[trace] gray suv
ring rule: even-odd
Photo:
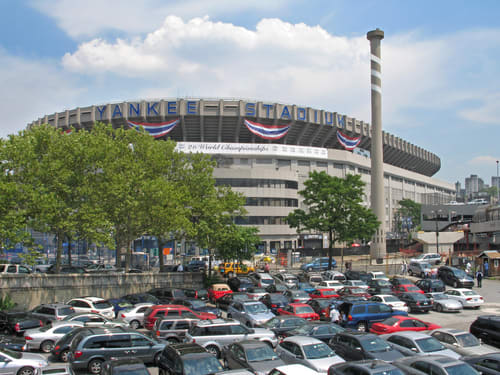
[[[191,343],[195,342],[202,346],[219,358],[223,347],[233,343],[245,340],[252,339],[258,340],[267,343],[273,347],[277,346],[277,339],[273,331],[262,328],[251,328],[247,327],[238,321],[231,319],[214,319],[201,321],[196,324],[190,329],[186,335],[186,342]]]
[[[227,312],[227,317],[236,319],[244,324],[249,327],[253,327],[258,326],[268,321],[275,316],[262,302],[256,301],[240,302],[236,301],[229,305]]]
[[[62,320],[67,316],[76,313],[72,306],[62,303],[54,303],[52,304],[43,304],[36,307],[31,311],[31,315],[32,315],[38,318],[46,325],[54,321]]]
[[[86,369],[93,374],[100,374],[103,362],[112,358],[124,358],[133,356],[141,360],[145,363],[157,363],[159,357],[166,344],[165,342],[128,328],[118,327],[110,329],[92,328],[78,333],[71,344],[69,358],[72,368],[76,370],[81,369]]]
[[[168,317],[163,317],[156,320],[154,325],[153,330],[158,338],[165,340],[170,344],[183,342],[187,332],[195,324],[201,320],[193,316],[193,318],[189,318],[182,316],[170,316]]]

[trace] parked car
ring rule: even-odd
[[[380,335],[385,334],[403,331],[428,331],[440,328],[442,327],[433,323],[423,321],[419,319],[413,317],[405,316],[397,316],[397,315],[386,319],[381,322],[375,323],[371,326],[370,332],[375,333]]]
[[[393,287],[393,294],[399,297],[404,294],[410,293],[421,294],[423,295],[424,293],[422,290],[415,285],[401,285]]]
[[[469,307],[479,309],[484,302],[484,298],[474,291],[466,288],[461,288],[459,289],[448,289],[445,293],[449,298],[454,299],[461,303],[464,308]]]
[[[345,362],[342,358],[335,353],[327,344],[317,339],[304,336],[292,336],[284,339],[277,347],[276,351],[282,360],[288,364],[302,364],[318,372],[325,373],[328,371],[329,367],[335,364]]]
[[[54,359],[64,362],[69,362],[69,356],[71,344],[77,334],[83,331],[88,330],[93,328],[91,327],[77,327],[72,330],[66,334],[56,342],[54,347],[51,353]]]
[[[394,277],[389,280],[391,284],[395,287],[397,287],[403,285],[414,285],[414,283],[410,280],[406,278],[402,277]]]
[[[323,276],[321,274],[317,273],[313,274],[309,274],[307,278],[307,282],[315,288],[319,286],[319,284],[323,282],[324,280]]]
[[[220,358],[223,346],[236,342],[251,339],[262,341],[273,347],[278,343],[274,332],[264,328],[251,328],[247,327],[240,322],[232,319],[219,319],[210,320],[197,322],[186,334],[186,342],[190,343],[195,342],[199,344],[215,355]]]
[[[251,301],[247,302],[234,302],[229,305],[227,312],[227,317],[236,319],[244,324],[249,327],[254,327],[262,324],[266,322],[275,316],[268,308],[268,307],[261,302],[257,301]]]
[[[103,363],[102,368],[101,375],[150,375],[150,372],[144,364],[142,360],[135,358],[122,358],[120,359],[115,359],[109,360]],[[50,374],[59,375],[52,373]]]
[[[234,301],[237,301],[241,302],[245,301],[249,301],[251,300],[248,296],[246,292],[234,292],[236,293],[227,294],[219,298],[216,302],[216,307],[222,310],[227,311],[228,306]]]
[[[198,318],[194,317],[171,316],[167,317],[159,318],[154,324],[153,330],[158,338],[166,341],[170,344],[183,342],[188,331],[193,325],[200,321]]]
[[[264,288],[270,285],[275,284],[275,281],[272,276],[267,273],[257,272],[253,272],[248,274],[249,279],[253,282],[255,286],[260,288]]]
[[[119,316],[121,320],[128,324],[131,328],[136,329],[144,325],[144,314],[149,307],[154,305],[151,303],[140,303],[133,306],[124,309],[120,311]]]
[[[333,280],[341,282],[347,280],[344,274],[338,271],[332,270],[328,270],[323,272],[323,275],[326,280]]]
[[[155,305],[150,307],[145,311],[144,316],[144,327],[147,329],[152,330],[155,322],[158,318],[165,316],[195,316],[201,320],[212,319],[216,319],[217,317],[215,314],[202,312],[194,311],[189,308],[185,306],[179,305]]]
[[[0,264],[0,276],[4,274],[30,274],[31,270],[26,266],[17,264]]]
[[[154,337],[143,334],[137,331],[121,327],[108,329],[94,328],[79,332],[71,343],[69,359],[74,370],[86,369],[93,374],[100,374],[103,362],[112,358],[119,358],[128,357],[133,350],[134,357],[140,359],[145,363],[157,364],[161,353],[165,346],[165,342],[159,340]]]
[[[260,303],[261,302],[269,309],[276,315],[279,308],[283,308],[289,303],[287,298],[280,293],[271,293],[263,296],[259,298]]]
[[[69,364],[51,364],[49,365],[41,368],[37,370],[38,374],[36,375],[76,375]],[[143,374],[139,374],[137,375],[141,375]]]
[[[74,311],[77,313],[86,313],[88,312],[97,313],[111,319],[115,317],[113,306],[107,301],[101,298],[97,297],[82,297],[78,298],[75,298],[68,301],[67,304],[73,307]]]
[[[227,277],[231,277],[239,275],[246,275],[250,273],[251,272],[255,272],[255,267],[240,263],[225,262],[227,263],[221,263],[219,266],[219,270],[222,275]]]
[[[277,282],[277,283],[284,284],[287,288],[292,288],[296,287],[299,282],[299,279],[295,276],[289,273],[279,273],[275,275],[274,276],[274,277]]]
[[[57,273],[56,265],[54,264],[47,269],[46,273],[49,274],[58,274],[56,273],[63,274],[85,274],[89,272],[84,268],[85,267],[72,265],[73,266],[65,265],[60,265],[59,273],[58,271]]]
[[[496,353],[486,354],[481,355],[469,356],[462,357],[462,360],[470,365],[476,369],[480,374],[489,375],[500,375],[500,366],[499,368],[500,360],[500,353]]]
[[[228,285],[223,283],[212,284],[207,290],[208,292],[208,297],[211,302],[214,303],[221,297],[224,295],[233,293],[232,292],[232,291]]]
[[[48,365],[48,361],[42,355],[33,353],[27,353],[9,350],[10,349],[0,349],[0,373],[5,374],[28,375],[33,375],[39,369]]]
[[[82,322],[87,327],[124,327],[128,325],[123,320],[117,319],[110,319],[102,315],[95,313],[75,313],[69,315],[65,317],[62,321],[75,321]]]
[[[28,330],[23,333],[29,350],[39,350],[45,353],[50,353],[53,349],[57,341],[76,327],[82,327],[85,325],[81,322],[73,321],[61,321],[52,323],[52,325]]]
[[[274,368],[285,364],[273,350],[270,346],[262,342],[254,340],[247,340],[235,343],[229,345],[223,349],[222,356],[224,367],[231,369],[249,369],[256,374],[266,374]]]
[[[318,375],[318,372],[312,369],[301,364],[289,364],[287,365],[279,366],[270,371],[268,375]]]
[[[318,284],[316,288],[321,289],[332,289],[337,291],[337,290],[341,289],[345,286],[344,284],[337,280],[323,280]]]
[[[415,312],[422,312],[427,313],[431,310],[433,305],[432,300],[427,297],[423,294],[417,293],[402,293],[398,298],[407,305],[410,313]]]
[[[117,271],[116,267],[110,264],[90,264],[85,267],[88,273],[106,273],[117,272]]]
[[[27,344],[25,339],[20,337],[12,336],[0,335],[0,349],[9,349],[15,351],[26,351],[27,349]]]
[[[147,293],[154,296],[163,304],[167,303],[171,303],[174,300],[184,299],[187,298],[183,290],[179,288],[154,288],[150,290]]]
[[[344,283],[345,286],[356,287],[356,288],[365,289],[365,290],[368,289],[368,286],[364,281],[360,280],[346,280]]]
[[[484,315],[476,318],[476,320],[470,325],[469,330],[474,336],[480,339],[484,342],[495,346],[500,348],[500,316],[492,315]]]
[[[373,272],[368,272],[368,274],[371,280],[384,280],[389,281],[389,279],[383,272],[377,271],[371,271]]]
[[[309,293],[309,295],[311,299],[324,298],[336,298],[340,297],[340,296],[335,289],[324,288],[319,288]]]
[[[277,311],[279,315],[291,315],[301,317],[307,320],[319,320],[319,316],[312,308],[312,307],[307,304],[303,303],[289,303],[286,307],[282,309],[278,309]]]
[[[172,304],[176,304],[185,306],[196,312],[201,312],[214,314],[217,317],[221,317],[221,311],[219,308],[208,305],[207,302],[193,298],[187,298],[183,299],[177,300],[172,301]]]
[[[435,279],[422,279],[417,281],[416,281],[415,285],[420,288],[420,289],[426,293],[439,292],[444,292],[446,289],[445,284],[441,281],[443,280]]]
[[[227,282],[227,283],[233,291],[234,292],[246,292],[248,288],[253,287],[254,285],[251,279],[247,277],[243,277],[239,276],[241,277],[237,277],[229,278]]]
[[[351,332],[346,331],[338,334],[330,340],[329,345],[332,349],[346,361],[355,361],[367,359],[379,359],[387,362],[391,362],[404,356],[401,352],[391,346],[388,342],[376,335],[367,333],[351,331]]]
[[[320,320],[327,320],[331,319],[329,317],[330,307],[332,303],[336,302],[336,300],[332,300],[331,298],[316,298],[308,301],[307,304],[311,306],[314,311],[315,312],[320,316]]]
[[[311,263],[302,264],[300,268],[302,271],[309,272],[318,272],[327,270],[329,265],[329,258],[327,257],[323,257],[321,258],[317,258],[313,259]],[[335,268],[336,264],[336,260],[332,257],[332,268]]]
[[[338,333],[345,331],[344,328],[334,323],[329,322],[325,322],[313,321],[315,322],[310,322],[287,332],[283,333],[283,337],[296,336],[303,336],[312,337],[327,343]]]
[[[169,374],[178,375],[189,375],[193,374],[200,375],[214,374],[224,371],[223,367],[214,355],[201,346],[195,343],[182,343],[176,344],[167,345],[161,353],[158,362],[159,375],[165,375]]]
[[[382,303],[367,301],[355,301],[353,302],[345,302],[339,305],[338,309],[341,314],[347,318],[341,323],[345,328],[355,329],[359,331],[367,331],[373,323],[379,322],[394,315],[405,315],[406,313],[402,311],[395,310],[386,304]]]
[[[29,312],[12,310],[14,311],[0,311],[0,332],[7,334],[22,336],[25,330],[29,329],[36,328],[43,326],[43,322],[39,318],[35,317]]]
[[[328,375],[350,375],[354,374],[365,375],[378,375],[383,374],[398,375],[402,375],[406,374],[393,365],[385,361],[379,360],[364,360],[362,361],[357,361],[338,364],[330,367],[328,371]]]
[[[308,322],[306,319],[296,316],[292,315],[280,315],[271,319],[265,323],[260,326],[260,327],[268,329],[274,332],[278,337],[282,337],[285,332],[289,331],[305,324]]]
[[[366,283],[368,283],[369,282],[371,278],[369,274],[367,272],[363,271],[348,270],[345,272],[345,276],[347,280],[360,280]]]
[[[160,304],[160,302],[158,298],[147,293],[137,293],[133,294],[129,294],[122,297],[121,297],[124,301],[128,302],[132,305],[135,305],[139,303],[145,303]]]
[[[388,280],[382,279],[373,279],[368,282],[368,287],[367,292],[371,295],[382,295],[391,294],[392,292],[392,285]]]
[[[339,294],[340,298],[342,298],[346,296],[351,296],[362,297],[366,299],[370,298],[371,296],[366,290],[361,288],[351,286],[347,286],[337,291],[338,295]]]
[[[456,300],[451,298],[445,293],[440,292],[438,293],[426,293],[425,296],[429,298],[432,302],[433,310],[440,312],[460,312],[463,308],[462,304]]]
[[[370,301],[376,302],[383,303],[391,307],[392,307],[393,310],[397,310],[401,311],[408,312],[408,305],[397,297],[393,295],[387,294],[382,294],[378,295],[375,295],[370,298]]]
[[[283,293],[290,289],[283,284],[270,284],[264,288],[267,293]],[[297,287],[296,289],[302,289]],[[313,287],[312,287],[313,289],[315,288]]]
[[[388,342],[395,348],[407,356],[419,356],[438,355],[442,355],[456,359],[460,358],[459,354],[447,348],[435,338],[421,332],[400,332],[382,335],[380,337],[384,339]]]
[[[201,260],[191,260],[184,268],[186,272],[203,272],[207,269],[207,265],[205,261]]]
[[[423,262],[428,263],[432,265],[436,265],[441,263],[441,255],[436,253],[423,253],[425,254],[420,254],[419,256],[410,259],[410,262]]]
[[[471,333],[455,329],[447,328],[435,329],[430,335],[438,340],[446,347],[458,353],[463,356],[478,355],[494,353],[498,352],[498,349],[483,343],[473,335]]]
[[[204,301],[208,301],[209,299],[208,294],[208,290],[203,288],[198,289],[184,288],[183,290],[187,298],[196,298]]]
[[[453,267],[445,266],[441,266],[438,270],[438,276],[445,284],[453,286],[455,288],[472,288],[474,284],[473,279],[468,276],[463,270]]]
[[[288,299],[289,303],[305,303],[309,300],[311,299],[310,295],[305,292],[301,290],[288,290],[283,293],[283,295]]]
[[[417,276],[423,278],[427,275],[431,275],[431,266],[429,263],[421,261],[413,261],[409,263],[408,268],[408,274],[411,276]]]
[[[41,319],[44,325],[50,324],[51,322],[61,320],[65,317],[76,312],[73,307],[69,305],[61,303],[55,303],[53,304],[43,304],[36,307],[31,311],[31,315],[37,318]]]
[[[251,287],[249,288],[248,288],[246,293],[248,298],[251,300],[257,301],[262,297],[268,293],[266,289],[267,288],[255,287]]]
[[[454,375],[458,374],[463,375],[480,375],[475,369],[465,362],[459,360],[440,355],[430,355],[423,357],[416,357],[404,358],[394,362],[393,364],[403,371],[405,374],[412,375],[427,375],[431,374]]]

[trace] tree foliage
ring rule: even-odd
[[[362,205],[363,199],[363,183],[359,175],[348,174],[345,179],[329,175],[325,172],[312,171],[309,175],[309,179],[304,182],[305,188],[298,192],[304,199],[307,210],[297,209],[288,215],[287,220],[288,224],[299,232],[306,231],[315,231],[321,233],[327,233],[329,237],[329,268],[331,270],[333,246],[336,242],[351,242],[355,240],[366,240],[372,237],[380,224],[372,211]]]
[[[421,220],[420,221],[421,211],[421,204],[414,201],[410,199],[404,199],[399,202],[399,207],[397,211],[401,218],[410,218],[412,223],[413,227],[419,227]],[[401,225],[401,223],[398,224]],[[397,228],[400,229],[402,228]]]

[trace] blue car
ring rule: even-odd
[[[198,299],[190,298],[186,299],[182,299],[174,300],[171,304],[179,305],[183,305],[189,308],[194,311],[201,312],[211,313],[215,315],[220,318],[222,316],[222,312],[219,308],[207,305],[207,303]]]
[[[317,289],[316,288],[310,284],[306,282],[299,282],[297,286],[297,289],[302,290],[308,293],[310,293]]]
[[[378,322],[395,315],[402,316],[408,316],[407,312],[398,310],[394,310],[389,306],[385,304],[371,301],[354,301],[350,302],[344,302],[337,307],[343,319],[341,323],[343,327],[352,329],[364,332],[368,331],[372,324]]]
[[[317,272],[324,271],[328,269],[329,262],[329,258],[327,257],[320,257],[322,258],[318,258],[314,259],[311,263],[304,264],[300,267],[302,271],[309,272]],[[336,265],[336,261],[333,257],[332,260],[332,267],[333,269]]]

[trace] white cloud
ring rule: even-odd
[[[477,156],[467,162],[468,165],[476,166],[491,165],[495,165],[498,159],[500,158],[496,157],[496,158],[492,156]]]
[[[476,106],[471,106],[470,108],[459,111],[459,114],[464,118],[474,123],[480,123],[498,125],[500,122],[500,92],[495,92],[491,93],[485,92],[480,95],[480,97],[474,98],[478,101]]]

